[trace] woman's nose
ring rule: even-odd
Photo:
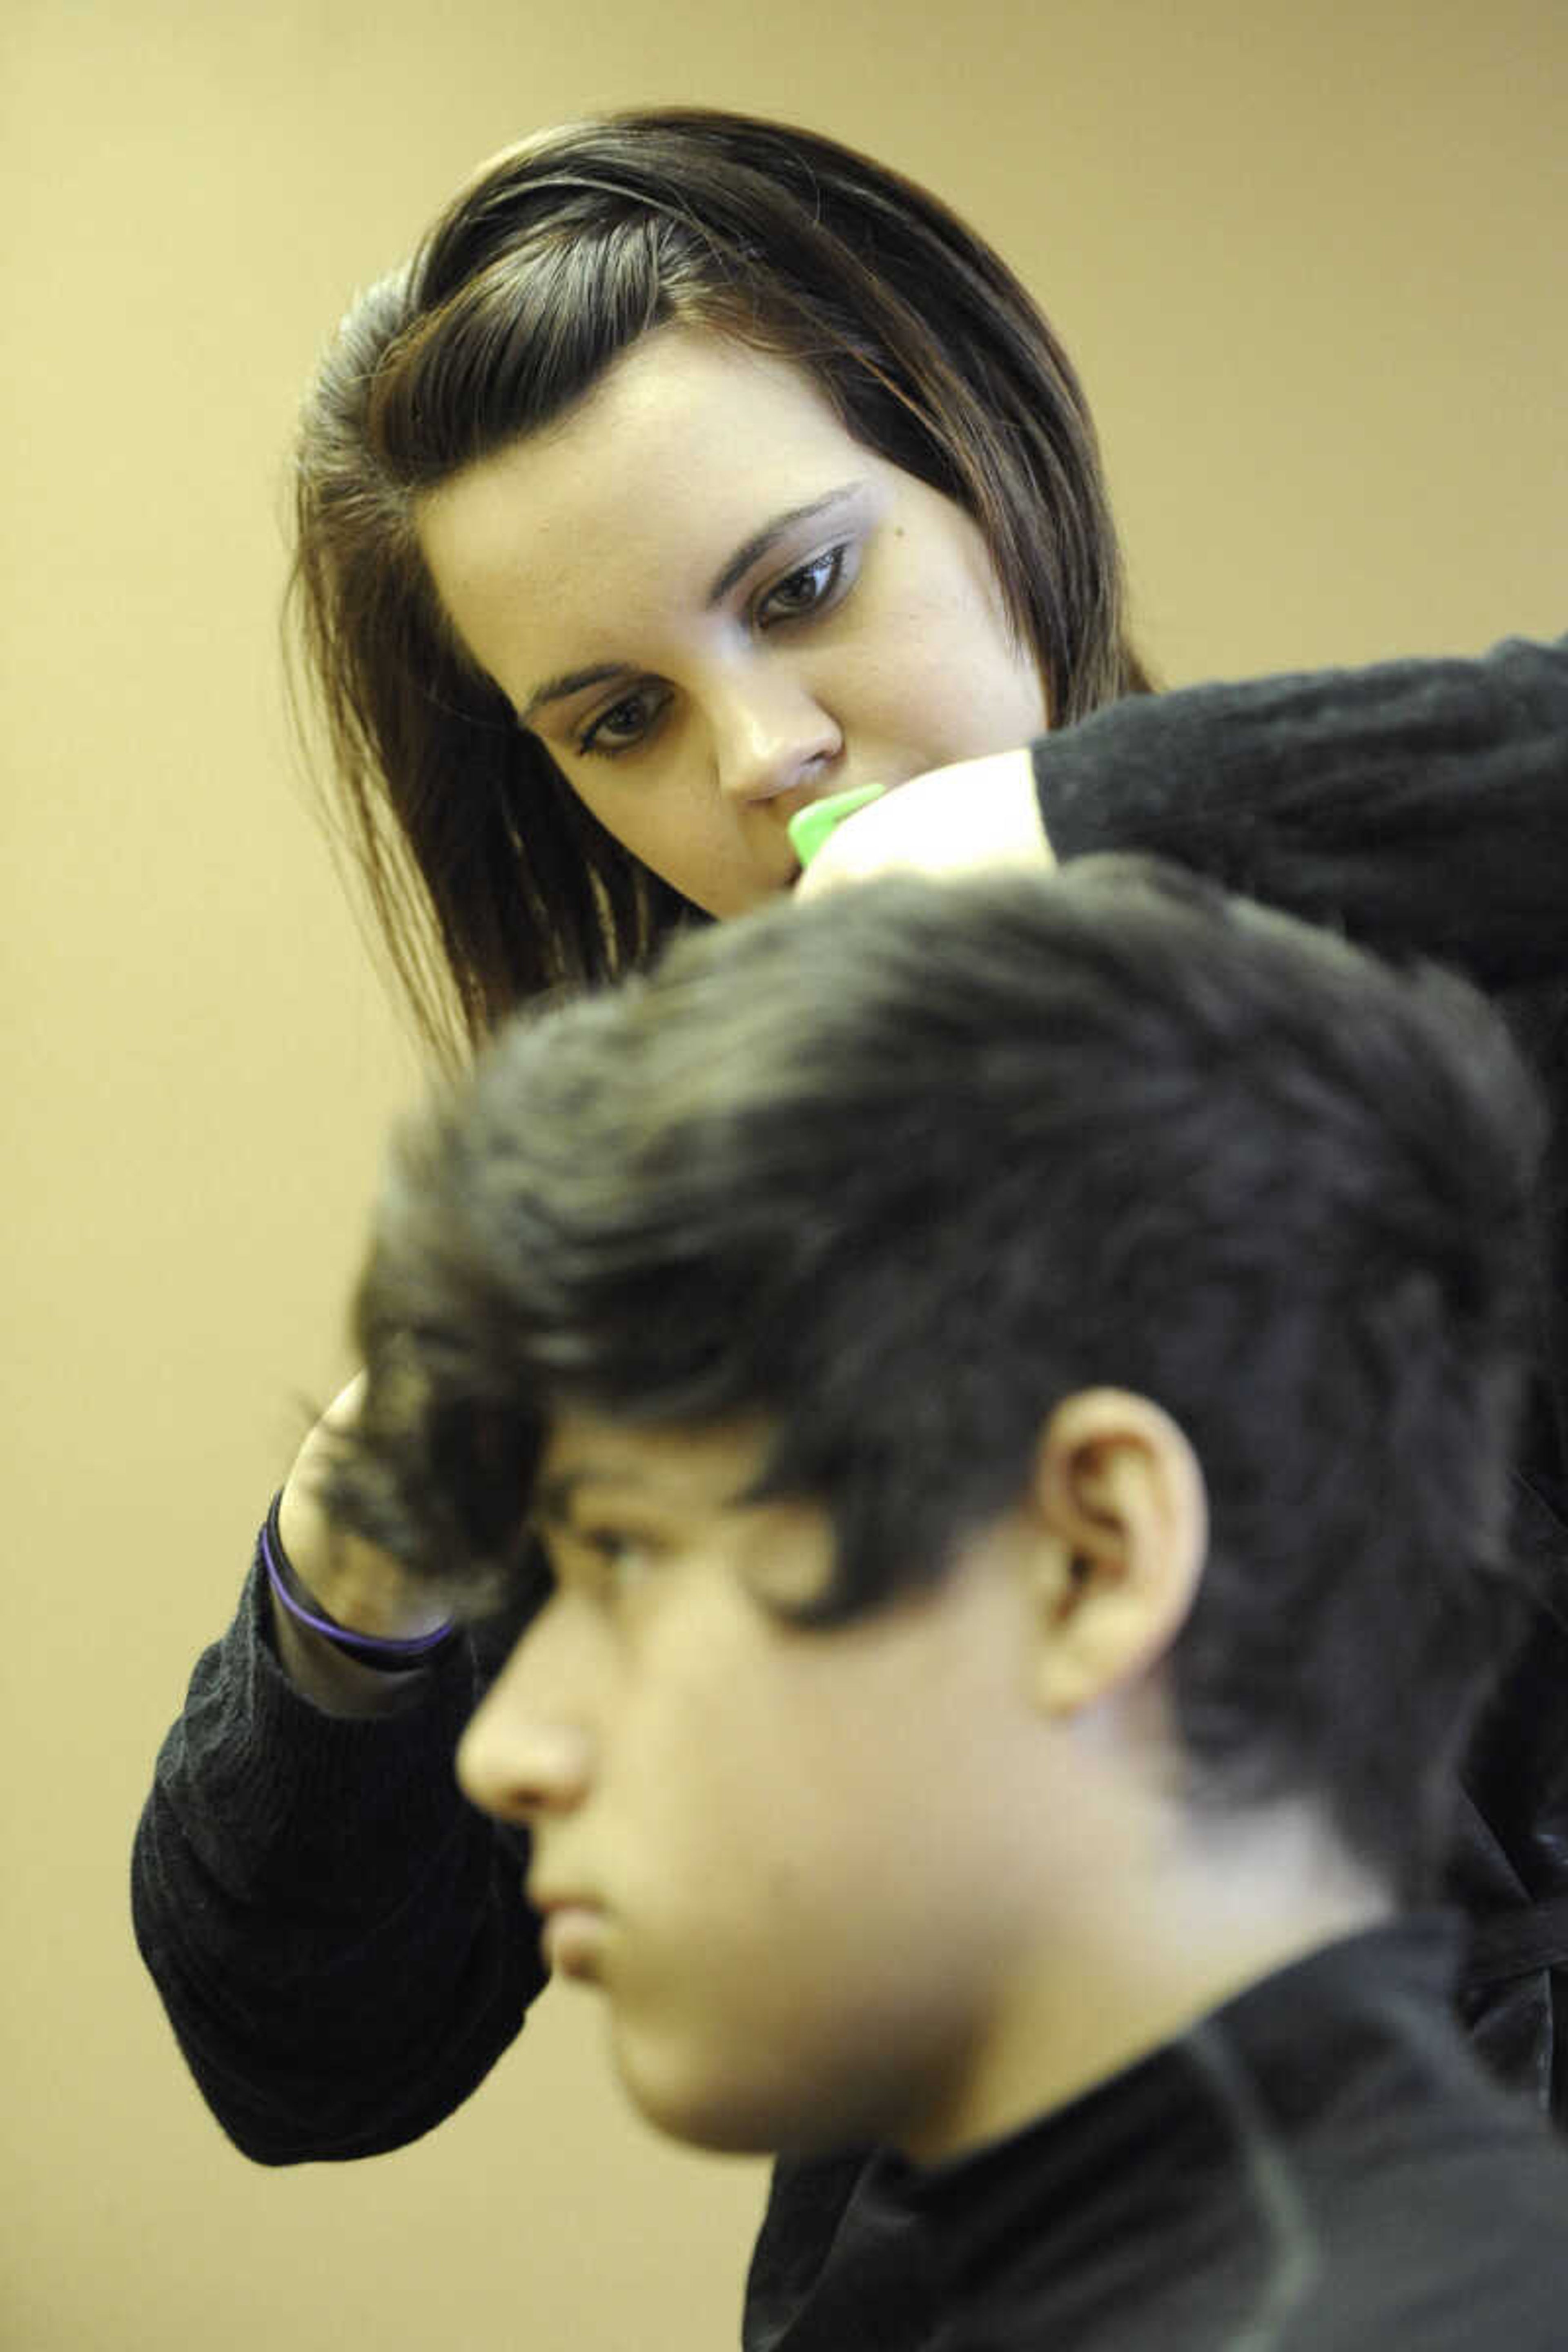
[[[465,1793],[479,1809],[514,1824],[527,1825],[541,1816],[569,1811],[581,1802],[591,1782],[595,1751],[592,1733],[562,1706],[541,1704],[543,1695],[532,1689],[519,1651],[515,1653],[471,1719],[458,1748],[457,1776]]]
[[[726,796],[746,803],[775,800],[808,785],[818,791],[843,754],[843,734],[834,720],[809,695],[777,682],[756,681],[733,692],[714,719],[719,782]]]

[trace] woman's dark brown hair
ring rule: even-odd
[[[984,533],[1014,629],[1036,655],[1055,725],[1148,685],[1124,630],[1120,559],[1088,408],[1069,361],[1026,291],[999,258],[941,204],[905,179],[820,135],[723,112],[683,110],[620,114],[546,132],[491,161],[449,205],[407,266],[375,286],[343,321],[308,399],[299,444],[294,610],[305,661],[321,696],[349,834],[394,970],[430,1044],[478,1041],[513,1005],[546,987],[609,974],[637,962],[690,910],[589,815],[492,681],[466,656],[439,607],[413,528],[419,496],[568,410],[638,338],[665,322],[703,324],[803,366],[856,439],[958,502]]]

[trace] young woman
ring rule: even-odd
[[[932,198],[864,158],[807,133],[720,114],[664,111],[590,123],[533,140],[485,168],[441,217],[409,266],[372,291],[343,325],[308,405],[300,454],[298,616],[388,953],[427,1035],[450,1049],[542,988],[622,971],[679,924],[742,912],[796,879],[785,825],[798,806],[861,782],[902,787],[851,821],[821,862],[946,864],[1006,847],[1040,859],[1113,845],[1152,848],[1382,947],[1443,952],[1519,1001],[1560,1088],[1568,658],[1560,647],[1154,698],[1125,629],[1118,553],[1083,394],[1053,334],[1004,264]],[[458,1799],[450,1757],[490,1661],[441,1631],[440,1601],[368,1545],[333,1538],[315,1496],[319,1433],[288,1480],[227,1636],[199,1662],[188,1707],[165,1745],[136,1848],[137,1931],[189,2062],[226,2130],[261,2162],[349,2156],[400,2145],[451,2111],[510,2042],[543,1978],[515,1847]],[[1554,1890],[1551,1715],[1526,1691],[1475,1763],[1481,1811],[1465,1891],[1477,1911],[1505,1911],[1473,2006],[1504,2071],[1549,2089],[1556,1916],[1520,1906]],[[1543,1277],[1542,1370],[1520,1501],[1542,1556],[1567,1558],[1568,1390],[1561,1293]],[[1529,1668],[1551,1688],[1559,1657],[1544,1633]]]

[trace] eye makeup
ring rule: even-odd
[[[759,593],[752,607],[752,625],[764,633],[806,625],[839,607],[858,579],[860,549],[856,541],[841,540],[793,566]],[[574,732],[573,748],[578,757],[616,758],[641,748],[650,738],[670,697],[660,680],[633,683]],[[625,740],[609,741],[610,722],[647,696],[658,703],[652,717]],[[787,591],[803,583],[812,583],[811,599],[782,611],[768,610]]]

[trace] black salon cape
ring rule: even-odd
[[[1568,2149],[1538,2115],[1485,2076],[1454,2021],[1448,1994],[1459,1941],[1456,1922],[1424,1916],[1340,1942],[1254,1986],[1171,2042],[1049,2116],[975,2153],[924,2171],[884,2152],[858,2162],[779,2167],[748,2296],[745,2352],[1563,2352],[1568,2335]]]
[[[1537,1375],[1518,1475],[1518,1548],[1541,1566],[1544,1601],[1533,1638],[1466,1766],[1468,1811],[1451,1885],[1473,1916],[1461,2000],[1478,2044],[1503,2077],[1568,2122],[1568,2038],[1559,2030],[1568,1978],[1568,1654],[1556,1585],[1568,1580],[1568,1314],[1562,1283],[1568,1128],[1568,646],[1511,643],[1481,662],[1400,663],[1130,699],[1037,747],[1043,816],[1059,859],[1115,848],[1152,851],[1385,950],[1444,955],[1500,997],[1541,1072],[1559,1118],[1545,1207]],[[232,1625],[196,1664],[184,1707],[163,1743],[135,1842],[132,1893],[138,1942],[199,2089],[235,2145],[260,2164],[354,2158],[403,2146],[451,2114],[514,2039],[545,1977],[523,1894],[521,1841],[466,1806],[452,1777],[453,1748],[498,1654],[463,1643],[446,1655],[408,1712],[364,1722],[326,1717],[291,1687],[271,1647],[265,1584],[253,1562]],[[815,2275],[825,2205],[837,2216],[844,2177],[782,2171],[764,2241],[772,2294],[792,2265]]]

